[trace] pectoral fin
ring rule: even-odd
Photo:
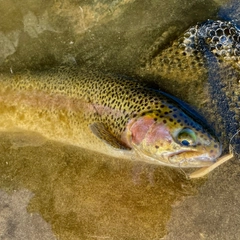
[[[100,139],[104,141],[109,145],[110,145],[115,148],[123,150],[131,150],[121,142],[114,136],[110,133],[108,129],[105,127],[103,123],[101,123],[97,122],[90,125],[90,128],[94,135],[95,135]]]

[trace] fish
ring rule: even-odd
[[[48,139],[76,146],[112,157],[146,162],[152,164],[183,168],[196,167],[203,167],[212,165],[221,154],[221,144],[215,135],[187,110],[187,106],[181,107],[181,101],[177,101],[169,95],[144,83],[138,79],[90,70],[84,71],[77,67],[60,66],[46,71],[24,71],[12,74],[0,73],[0,131],[6,131],[19,130],[36,132]]]

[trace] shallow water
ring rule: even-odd
[[[92,239],[104,237],[112,239],[145,239],[149,236],[156,238],[165,233],[165,223],[169,219],[171,211],[171,205],[182,197],[195,193],[196,183],[186,180],[184,174],[178,170],[147,165],[134,162],[125,161],[121,159],[111,159],[101,155],[87,152],[78,148],[50,142],[42,142],[37,146],[33,142],[32,137],[28,147],[26,141],[24,145],[16,146],[16,134],[3,133],[1,137],[1,156],[1,188],[11,195],[14,191],[27,190],[34,194],[28,206],[29,212],[38,213],[50,224],[54,233],[62,239]],[[23,140],[29,137],[22,133]]]
[[[131,162],[120,159],[114,159],[78,148],[48,141],[40,136],[29,133],[21,132],[17,133],[0,133],[0,216],[5,216],[0,219],[0,235],[2,239],[158,239],[217,239],[236,239],[240,219],[238,215],[229,215],[229,212],[238,212],[240,193],[238,189],[240,163],[235,160],[222,166],[210,175],[208,179],[189,181],[181,170],[149,165],[137,162]],[[226,1],[217,2],[201,1],[160,1],[150,1],[146,2],[129,0],[115,1],[70,1],[54,1],[42,2],[30,0],[24,4],[13,1],[0,1],[0,40],[1,44],[0,57],[1,71],[13,72],[25,68],[41,70],[66,62],[72,64],[76,63],[82,67],[88,67],[135,76],[139,74],[142,57],[146,56],[150,47],[163,32],[169,31],[169,39],[174,39],[191,25],[209,18],[216,19],[220,8]],[[179,78],[173,82],[157,81],[164,89],[197,107],[212,123],[211,110],[206,110],[205,99],[206,95],[201,95],[201,83],[196,81],[190,86],[186,95],[186,83],[180,82]],[[148,81],[149,72],[140,71],[144,81]],[[222,126],[220,121],[216,130],[220,131]],[[222,136],[229,136],[225,132]],[[162,46],[166,47],[164,40]],[[225,148],[228,147],[226,139]]]

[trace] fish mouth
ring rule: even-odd
[[[165,157],[168,159],[169,163],[176,167],[182,167],[180,168],[187,167],[206,167],[211,166],[215,161],[216,163],[216,158],[211,157],[209,156],[205,153],[201,155],[191,156],[183,156],[185,155],[199,152],[196,150],[180,150],[173,153],[169,153],[164,156]],[[180,157],[180,161],[179,159]]]
[[[195,168],[208,167],[215,163],[216,161],[217,157],[210,157],[206,152],[201,154],[197,150],[183,149],[173,152],[168,152],[168,151],[160,153],[159,155],[155,154],[151,154],[148,152],[140,151],[137,149],[135,149],[136,151],[139,155],[142,161],[147,162],[153,164],[163,165],[165,166],[179,168]]]

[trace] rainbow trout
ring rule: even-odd
[[[181,107],[179,103],[157,90],[148,87],[136,80],[99,73],[88,73],[75,69],[60,67],[50,71],[38,73],[26,73],[7,75],[1,73],[0,84],[0,130],[7,131],[18,129],[37,132],[49,139],[73,145],[115,157],[144,161],[154,164],[161,164],[174,167],[201,167],[210,165],[221,155],[221,146],[217,139],[212,135],[200,124],[191,117]]]

